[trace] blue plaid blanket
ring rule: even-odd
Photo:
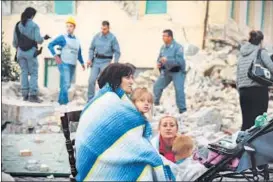
[[[107,83],[86,106],[82,113],[76,135],[76,166],[78,173],[76,177],[76,181],[158,181],[175,180],[169,166],[164,166],[161,158],[156,150],[151,144],[149,140],[152,133],[150,125],[145,118],[136,109],[122,89],[118,89],[114,92]]]

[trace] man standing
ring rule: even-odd
[[[37,57],[39,53],[37,44],[42,44],[44,40],[51,38],[47,34],[43,37],[41,36],[39,27],[33,20],[36,14],[36,10],[31,7],[27,7],[21,15],[21,20],[17,23],[15,27],[13,41],[13,45],[16,49],[16,58],[20,66],[21,70],[21,89],[24,101],[40,103],[43,101],[38,97],[38,61]]]
[[[59,36],[48,45],[48,47],[50,51],[55,58],[60,74],[60,90],[59,97],[58,101],[60,105],[65,105],[69,102],[68,99],[68,91],[71,85],[75,72],[77,60],[79,60],[80,63],[84,72],[85,68],[82,56],[80,44],[79,40],[75,37],[74,32],[76,25],[75,21],[71,16],[66,22],[67,34],[61,35]],[[61,53],[60,55],[56,54],[55,50],[54,49],[55,46],[59,46],[61,49]]]
[[[102,23],[101,32],[95,35],[91,43],[89,50],[89,59],[87,62],[87,66],[91,68],[91,72],[89,77],[88,96],[88,101],[92,99],[94,97],[96,81],[98,76],[103,69],[109,65],[112,60],[114,54],[114,62],[118,63],[120,56],[120,51],[119,44],[115,36],[109,31],[109,27],[110,25],[108,21],[103,21]]]
[[[153,90],[154,92],[154,101],[155,105],[159,105],[161,96],[164,89],[168,86],[171,81],[173,81],[175,89],[176,97],[176,103],[179,110],[179,113],[182,113],[186,111],[185,97],[184,89],[185,71],[185,62],[184,58],[183,47],[173,39],[173,31],[168,29],[163,31],[163,37],[164,45],[160,48],[160,53],[157,60],[157,65],[160,71],[160,75],[157,81],[155,82]]]

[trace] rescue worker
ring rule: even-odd
[[[94,97],[95,93],[95,87],[98,75],[102,72],[102,70],[110,64],[112,60],[114,54],[114,61],[116,64],[119,60],[120,56],[120,49],[119,44],[115,36],[109,31],[110,27],[110,25],[108,21],[103,21],[102,23],[101,32],[96,34],[93,39],[90,46],[89,51],[89,59],[87,62],[87,66],[92,68],[90,74],[89,78],[88,93],[87,99],[88,97],[88,101],[92,99]]]
[[[59,97],[58,101],[60,105],[65,105],[69,102],[68,97],[68,91],[71,85],[71,83],[74,77],[76,68],[77,61],[78,59],[80,63],[84,72],[85,68],[85,67],[82,55],[80,43],[79,39],[74,35],[75,27],[76,29],[76,24],[75,20],[71,17],[70,16],[66,22],[66,25],[67,33],[59,36],[50,43],[49,42],[48,48],[53,56],[55,57],[55,60],[58,65],[58,67],[60,74],[60,90]],[[61,48],[61,54],[59,55],[55,52],[54,47],[57,46]]]
[[[27,7],[21,15],[21,21],[16,24],[14,32],[13,41],[13,45],[16,49],[16,58],[20,66],[21,70],[21,90],[24,101],[28,101],[32,102],[41,103],[42,101],[38,96],[38,71],[37,48],[38,48],[37,44],[42,44],[44,40],[51,38],[47,34],[43,37],[41,36],[39,27],[33,20],[36,14],[36,10],[31,7]],[[30,80],[29,78],[30,75]]]
[[[176,103],[180,114],[186,111],[185,95],[184,91],[185,69],[185,63],[183,49],[182,45],[181,45],[174,40],[172,30],[167,29],[163,31],[163,39],[164,45],[160,48],[160,53],[157,60],[157,66],[160,71],[160,75],[156,82],[155,82],[153,90],[154,94],[154,103],[156,106],[160,104],[160,99],[163,91],[168,85],[172,80],[175,88],[176,98]]]

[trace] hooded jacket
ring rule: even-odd
[[[238,61],[237,70],[237,78],[236,82],[237,86],[238,89],[242,88],[262,86],[264,86],[254,81],[248,77],[248,70],[253,60],[255,60],[257,57],[258,49],[259,51],[260,47],[256,45],[254,45],[248,42],[244,42],[240,49],[240,53]],[[261,56],[262,62],[264,67],[268,68],[272,75],[273,73],[273,63],[268,54],[266,50],[262,50],[261,52]]]

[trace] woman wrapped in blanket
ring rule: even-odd
[[[126,94],[131,94],[133,81],[134,68],[127,64],[113,63],[106,67],[99,77],[98,82],[100,90],[89,102],[82,113],[76,135],[76,166],[78,173],[76,177],[76,181],[166,181],[175,180],[169,166],[164,166],[161,158],[149,141],[151,134],[151,127],[143,115],[136,108]]]

